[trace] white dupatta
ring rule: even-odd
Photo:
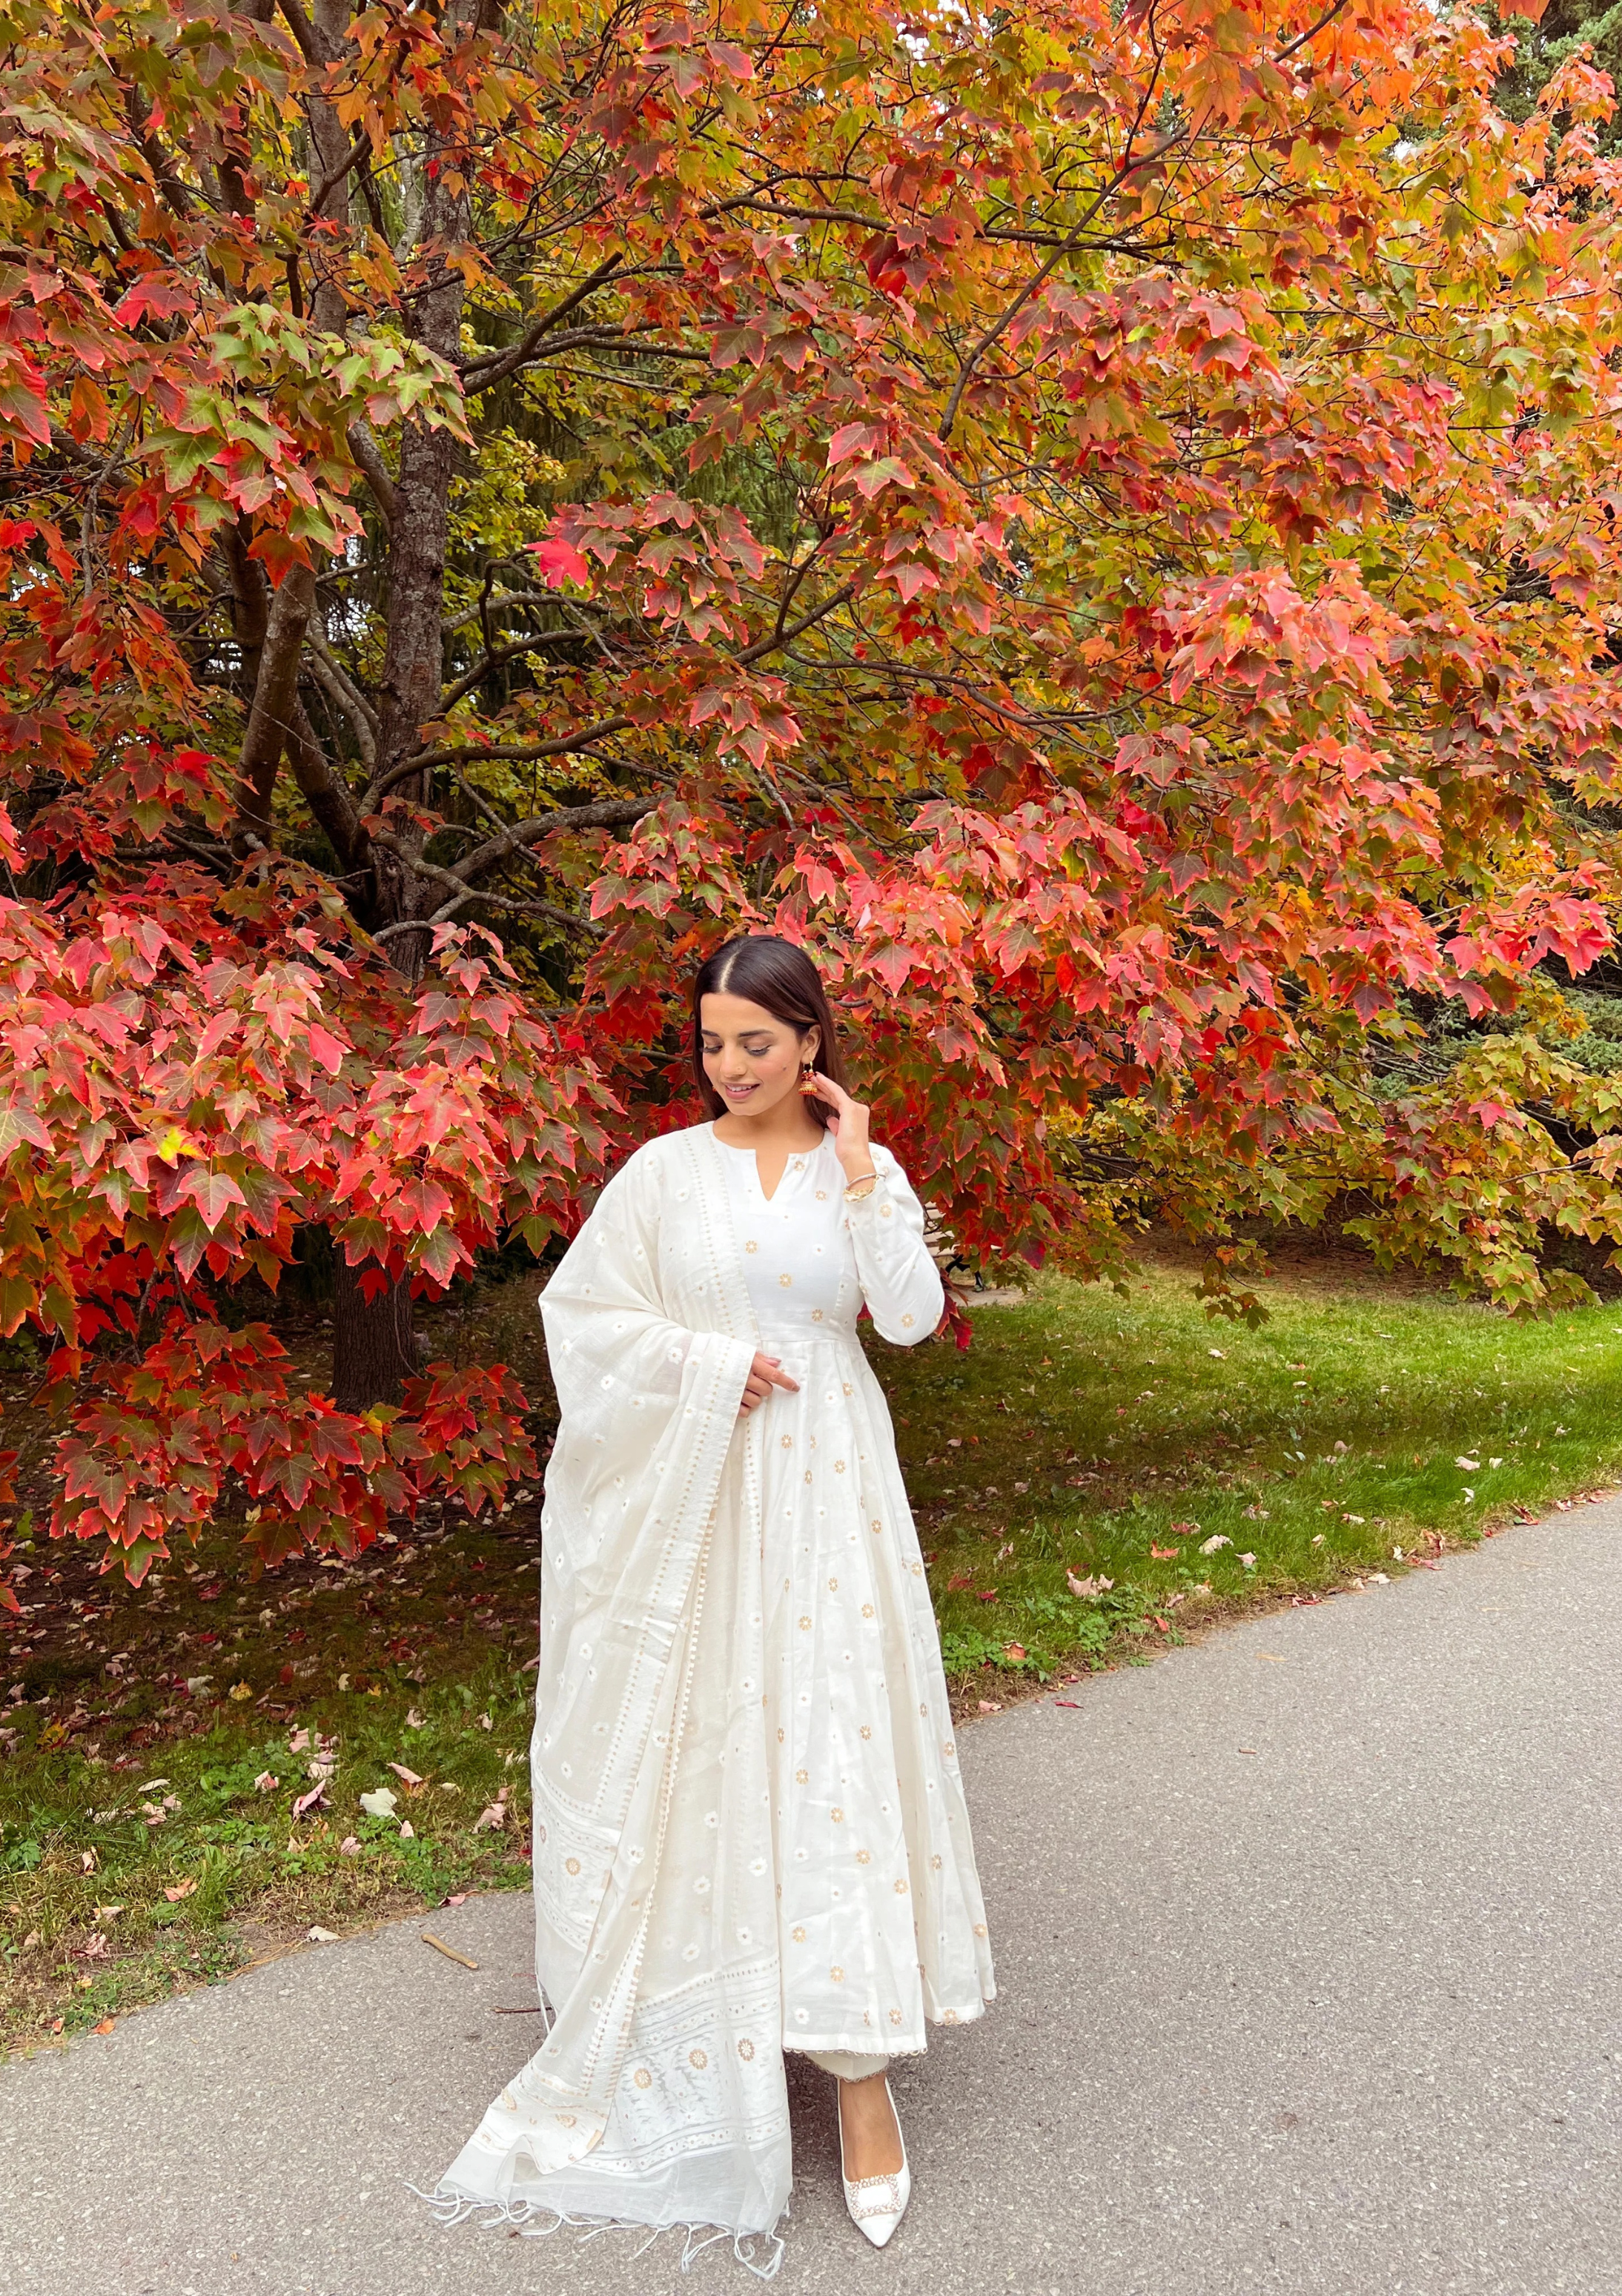
[[[758,1473],[753,1439],[738,1405],[757,1343],[716,1142],[705,1125],[648,1144],[612,1179],[541,1297],[562,1423],[545,1481],[539,1671],[531,1756],[538,1976],[556,2015],[540,2049],[493,2103],[435,2195],[449,2221],[483,2203],[507,2218],[722,2228],[762,2277],[776,2271],[781,2243],[753,2258],[746,2236],[770,2234],[787,2202],[792,2172],[783,2061],[770,1801],[762,1741]]]

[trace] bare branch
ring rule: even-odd
[[[314,576],[308,567],[293,566],[285,573],[271,603],[248,723],[239,758],[237,839],[250,831],[268,840],[271,791],[293,718],[300,664],[314,594]]]
[[[463,372],[464,382],[485,389],[526,362],[544,336],[615,275],[623,266],[623,255],[617,252],[604,260],[561,301],[533,323],[519,343],[503,351],[494,351],[468,362]]]
[[[378,726],[376,713],[333,656],[313,619],[307,633],[310,647],[310,674],[351,727],[361,759],[369,775],[375,768],[375,740]]]
[[[307,213],[313,217],[323,215],[325,202],[359,161],[369,154],[371,148],[370,136],[364,127],[358,132],[347,151],[329,170],[317,188],[310,193],[307,204]]]
[[[288,732],[288,750],[294,778],[314,816],[329,839],[343,869],[351,871],[364,858],[368,841],[350,790],[327,759],[302,705],[295,702]]]
[[[347,443],[357,465],[362,472],[386,525],[392,529],[397,509],[396,490],[370,425],[362,420],[351,424],[346,432]]]
[[[659,800],[654,796],[600,800],[578,807],[561,808],[520,822],[471,852],[447,874],[464,889],[521,850],[525,850],[559,832],[629,826],[653,809]]]
[[[441,711],[446,713],[481,683],[490,670],[513,659],[557,644],[579,645],[585,633],[571,630],[532,633],[490,650],[441,699]]]

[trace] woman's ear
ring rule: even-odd
[[[800,1047],[800,1056],[803,1062],[814,1062],[820,1043],[819,1028],[814,1023],[801,1039]]]

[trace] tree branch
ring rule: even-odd
[[[294,778],[314,817],[329,838],[342,869],[351,871],[364,860],[368,841],[351,791],[341,775],[330,765],[302,705],[295,701],[288,733],[288,750]]]
[[[1275,54],[1274,62],[1283,62],[1312,40],[1340,13],[1346,4],[1346,0],[1333,0],[1333,4],[1305,31]]]
[[[552,644],[580,644],[588,635],[578,631],[564,630],[531,634],[489,650],[482,660],[473,668],[441,698],[441,713],[447,712],[477,686],[490,671],[508,660],[531,652],[538,652]]]
[[[611,735],[631,729],[636,721],[629,716],[618,715],[538,743],[508,746],[473,744],[421,751],[399,761],[389,772],[373,781],[365,795],[365,810],[372,810],[396,783],[414,775],[427,773],[437,767],[490,759],[511,763],[536,762],[588,749]],[[855,590],[854,582],[845,584],[789,627],[778,626],[768,635],[733,657],[724,658],[722,667],[735,670],[744,668],[786,645],[851,599]]]
[[[557,832],[628,826],[655,808],[659,800],[655,796],[604,800],[560,809],[518,823],[469,854],[445,875],[465,889],[517,852],[539,843]]]
[[[623,253],[616,253],[605,258],[574,290],[532,324],[517,345],[469,361],[463,370],[464,387],[475,382],[482,390],[525,363],[543,337],[607,282],[623,266]]]
[[[314,575],[307,566],[290,567],[271,603],[249,718],[239,758],[237,841],[246,831],[268,840],[271,791],[293,718],[301,656],[314,596]]]
[[[962,360],[936,434],[943,443],[949,439],[965,393],[981,358],[1002,336],[1025,305],[1037,294],[1065,256],[1077,248],[1103,204],[1135,171],[1158,159],[1182,138],[1182,130],[1162,138],[1153,149],[1124,162],[1100,187],[1077,226],[1055,250]],[[1143,92],[1131,133],[1135,136],[1158,77],[1157,72]]]
[[[368,423],[362,419],[350,425],[345,437],[352,457],[367,481],[367,485],[387,527],[391,529],[397,512],[396,486],[385,465],[376,439]]]
[[[378,722],[375,710],[342,669],[313,620],[307,633],[310,646],[310,675],[350,726],[362,762],[368,774],[375,770],[376,759],[375,742]]]

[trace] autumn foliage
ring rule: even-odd
[[[841,1000],[888,1133],[974,1262],[1052,1243],[1102,1266],[1146,1201],[1209,1237],[1359,1189],[1381,1250],[1446,1253],[1470,1280],[1537,1301],[1545,1225],[1616,1238],[1612,1092],[1565,1063],[1550,960],[1580,972],[1609,944],[1618,602],[1616,162],[1598,155],[1610,84],[1578,57],[1516,125],[1494,106],[1509,42],[1420,4],[1056,0],[1003,14],[832,6],[191,5],[13,0],[0,10],[10,104],[0,131],[0,753],[12,896],[0,909],[1,1324],[44,1334],[68,1421],[57,1521],[136,1572],[232,1496],[259,1555],[360,1538],[432,1490],[494,1491],[529,1466],[511,1381],[415,1368],[409,1314],[505,1235],[566,1233],[613,1156],[647,1128],[689,1120],[672,988],[700,951],[742,920],[811,941]],[[309,1227],[333,1236],[342,1275],[333,1398],[291,1395],[262,1305]],[[1451,998],[1486,1021],[1464,1062],[1392,1089],[1427,1011]]]

